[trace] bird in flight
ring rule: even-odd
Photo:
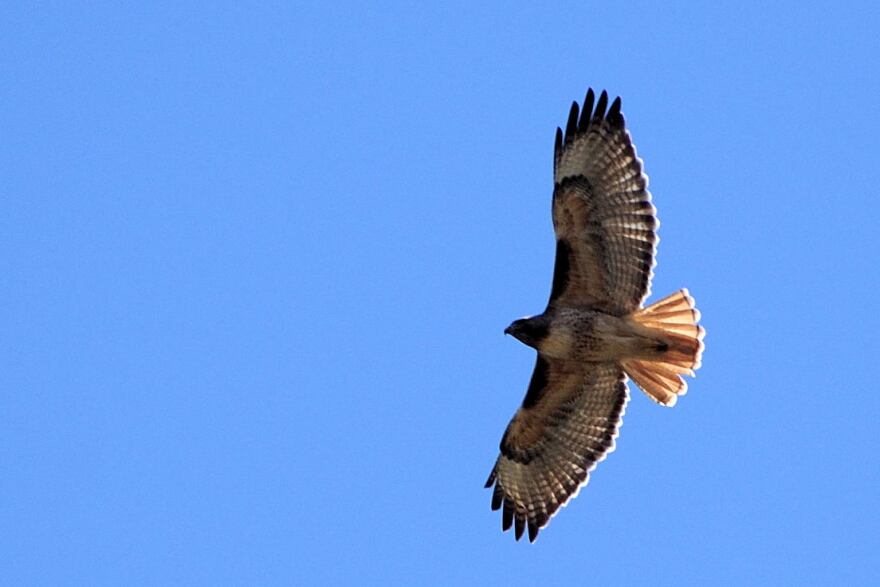
[[[590,88],[581,107],[573,102],[564,134],[561,128],[556,128],[552,216],[556,239],[555,265],[549,303],[542,314],[514,321],[505,331],[537,351],[537,360],[524,400],[507,427],[500,444],[500,454],[485,486],[493,489],[491,508],[502,511],[502,530],[513,528],[518,541],[527,527],[531,543],[553,515],[585,485],[593,468],[613,449],[628,398],[627,377],[657,403],[671,407],[688,388],[682,376],[692,376],[701,363],[705,330],[698,324],[700,315],[686,288],[645,307],[655,263],[658,222],[643,169],[625,125],[619,96],[609,105],[606,91],[597,98]]]

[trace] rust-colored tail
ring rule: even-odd
[[[655,358],[645,359],[629,359],[622,361],[622,365],[627,374],[646,394],[659,403],[670,407],[675,404],[679,395],[684,395],[687,390],[687,383],[683,380],[682,375],[694,376],[694,371],[700,367],[705,331],[699,324],[700,314],[695,307],[694,300],[685,288],[643,309],[634,312],[630,318],[639,324],[657,331],[667,346]]]

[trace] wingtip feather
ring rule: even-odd
[[[515,540],[519,541],[523,535],[525,527],[525,519],[518,515],[515,518]]]
[[[513,523],[513,515],[514,511],[511,503],[507,500],[504,500],[504,506],[502,516],[502,531],[506,532],[506,531],[510,529]]]
[[[573,101],[571,107],[565,133],[565,138],[566,142],[572,140],[577,133],[578,127],[579,106],[577,101]]]
[[[593,115],[593,119],[600,120],[604,118],[607,106],[608,98],[607,91],[603,90],[600,96],[596,105],[595,111]]]
[[[554,162],[558,161],[561,156],[563,144],[563,133],[561,128],[557,127],[556,131],[554,147]]]
[[[485,483],[484,488],[490,488],[494,484],[496,477],[496,471],[493,467],[493,469]]]
[[[624,128],[624,121],[621,109],[621,99],[618,95],[613,102],[606,117],[607,120],[612,128]]]
[[[529,542],[533,544],[536,540],[539,532],[539,527],[535,519],[528,519],[528,534]]]
[[[595,97],[592,88],[589,88],[584,99],[583,107],[581,111],[581,115],[578,127],[579,132],[587,131],[592,117],[592,113]]]

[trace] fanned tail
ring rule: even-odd
[[[630,317],[636,323],[657,331],[665,347],[660,349],[656,357],[645,359],[628,359],[621,362],[627,374],[646,394],[659,403],[671,407],[676,403],[678,396],[686,394],[687,384],[681,376],[686,375],[693,376],[701,364],[701,358],[704,347],[703,340],[706,331],[698,325],[700,314],[687,290],[683,289],[647,307],[634,312]]]

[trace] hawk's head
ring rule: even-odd
[[[549,320],[542,315],[520,319],[516,320],[507,327],[504,332],[513,336],[523,343],[529,346],[537,349],[540,342],[547,337],[549,330]]]

